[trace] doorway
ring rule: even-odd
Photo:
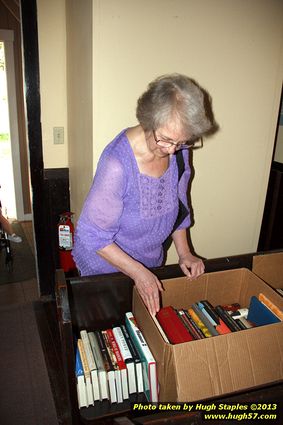
[[[24,206],[23,192],[22,188],[23,184],[21,172],[21,153],[19,141],[18,110],[17,105],[16,82],[14,51],[14,30],[0,30],[0,114],[1,118],[0,123],[0,160],[1,164],[0,171],[1,200],[4,210],[4,214],[11,219],[26,220],[31,220],[30,208]],[[29,183],[27,188],[29,191]]]

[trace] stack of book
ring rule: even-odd
[[[109,400],[110,403],[121,403],[125,400],[129,400],[130,395],[144,392],[148,400],[152,402],[158,401],[158,386],[156,366],[155,360],[137,324],[132,312],[127,312],[125,316],[125,324],[104,330],[97,330],[88,332],[85,330],[80,330],[80,336],[77,341],[76,362],[77,389],[79,408],[92,406],[97,401]]]
[[[163,307],[157,314],[156,318],[164,333],[167,340],[172,344],[176,344],[229,333],[247,329],[254,327],[278,322],[283,320],[283,312],[262,293],[257,297],[251,297],[249,308],[243,308],[237,303],[229,305],[220,305],[214,306],[207,300],[202,300],[193,304],[187,309],[176,309],[172,306]]]

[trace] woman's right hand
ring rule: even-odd
[[[150,271],[144,267],[139,270],[134,278],[135,285],[139,293],[151,314],[154,315],[159,311],[160,307],[160,300],[159,291],[163,291],[161,283],[157,277]]]

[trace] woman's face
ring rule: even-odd
[[[154,131],[151,131],[150,138],[150,143],[149,147],[157,156],[163,157],[172,154],[177,150],[179,145],[185,143],[188,138],[182,129],[181,125],[175,121],[171,121]]]

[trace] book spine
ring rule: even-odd
[[[117,393],[117,401],[118,403],[122,403],[123,399],[122,390],[121,373],[118,364],[117,358],[112,347],[112,345],[110,339],[106,330],[102,330],[101,332],[108,352],[115,372],[116,391]]]
[[[90,343],[87,332],[86,330],[81,330],[80,333],[81,339],[83,343],[83,344],[87,359],[90,370],[96,370],[97,368],[94,358],[91,348]]]
[[[201,339],[201,338],[195,329],[190,322],[183,309],[178,309],[177,312],[179,316],[188,330],[190,332],[194,339]]]
[[[77,346],[76,353],[76,369],[75,369],[77,380],[77,390],[78,402],[79,408],[86,407],[88,407],[87,400],[86,385],[84,377],[84,373],[80,355],[78,347]]]
[[[89,367],[86,354],[85,352],[83,343],[81,339],[79,338],[77,342],[77,344],[83,368],[86,385],[87,397],[87,406],[95,404],[94,403],[93,392],[91,380],[91,376]]]
[[[215,310],[219,316],[230,329],[233,332],[241,330],[240,326],[236,323],[234,319],[231,317],[227,311],[223,309],[221,305],[219,305],[215,307]]]
[[[175,344],[192,341],[193,337],[181,320],[177,313],[172,306],[168,306],[160,309],[156,315],[157,319],[162,327],[168,338],[171,343]]]
[[[121,329],[125,338],[132,355],[134,361],[135,367],[136,388],[138,393],[142,393],[144,390],[143,374],[142,369],[142,365],[140,357],[138,352],[131,338],[125,325],[121,324]]]
[[[104,367],[104,364],[101,352],[98,343],[97,338],[93,331],[88,333],[88,334],[92,350],[98,370],[98,375],[100,394],[102,400],[105,399],[109,399],[108,387],[107,380],[107,373]]]
[[[122,392],[123,398],[124,400],[129,398],[128,380],[127,377],[127,368],[122,356],[118,345],[116,340],[112,329],[108,329],[106,330],[108,338],[108,339],[111,345],[113,351],[115,355],[117,361],[118,367],[121,373]]]
[[[184,309],[184,312],[187,318],[197,333],[199,337],[199,339],[201,339],[205,338],[205,335],[203,333],[194,321],[190,315],[188,311],[189,310]]]
[[[107,373],[108,380],[108,384],[110,399],[111,403],[116,403],[117,401],[117,395],[115,381],[114,369],[106,346],[102,335],[102,331],[95,331],[95,335],[100,349],[101,354],[103,359],[104,367]]]
[[[261,302],[267,307],[282,321],[283,319],[283,314],[282,310],[280,310],[278,306],[277,306],[263,294],[261,293],[260,292],[258,297]]]
[[[188,311],[191,317],[202,332],[203,333],[205,337],[211,337],[212,335],[209,331],[208,329],[200,319],[198,315],[197,315],[193,309],[194,308],[189,308]]]
[[[195,304],[192,305],[192,308],[200,319],[208,329],[212,336],[216,336],[219,335],[216,329],[210,321],[206,315],[204,311],[201,310],[201,309],[196,302]],[[214,321],[215,325],[217,324]]]
[[[126,362],[128,360],[133,361],[133,358],[131,352],[129,348],[126,340],[122,331],[120,327],[114,327],[113,329],[113,333],[118,345],[122,356],[124,361]]]
[[[127,312],[126,315],[126,327],[128,324],[128,330],[132,332],[133,333],[135,337],[135,341],[137,341],[138,345],[140,348],[139,352],[142,352],[143,355],[149,363],[153,361],[155,364],[155,360],[143,335],[140,329],[137,324],[136,320],[134,316],[131,312]]]

